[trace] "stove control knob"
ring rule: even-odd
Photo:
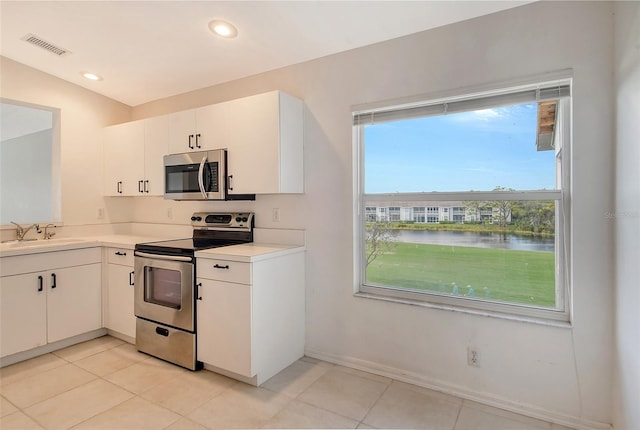
[[[243,217],[242,220],[243,222],[247,222],[248,220],[248,218],[247,217]]]
[[[191,221],[201,221],[202,219],[203,218],[199,216],[195,217],[197,216],[192,216],[191,219]]]
[[[242,219],[241,217],[237,217],[236,216],[235,221],[239,223],[240,221],[241,223]]]

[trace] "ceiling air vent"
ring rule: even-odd
[[[58,56],[62,56],[70,53],[70,51],[63,48],[57,46],[49,42],[45,41],[37,36],[32,34],[27,34],[21,39],[34,45],[44,49]]]

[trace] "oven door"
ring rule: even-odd
[[[193,260],[188,257],[181,257],[158,255],[153,255],[136,251],[134,265],[134,292],[135,296],[134,305],[134,313],[138,317],[157,322],[191,332],[195,331],[194,293],[195,285]]]

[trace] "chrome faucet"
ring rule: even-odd
[[[29,227],[25,228],[18,224],[12,221],[9,222],[15,225],[16,225],[16,232],[18,240],[20,241],[24,240],[25,235],[34,227],[39,234],[41,232],[40,228],[38,224],[33,224]]]
[[[52,236],[56,234],[55,232],[50,232],[50,233],[46,230],[50,227],[56,228],[55,227],[55,225],[50,223],[45,226],[43,238],[46,240],[51,239]]]

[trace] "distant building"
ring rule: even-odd
[[[413,201],[401,202],[397,201],[391,202],[386,201],[370,202],[365,205],[365,216],[367,222],[401,222],[430,223],[451,222],[455,223],[476,222],[494,223],[500,217],[499,208],[485,208],[481,210],[466,206],[464,202],[460,201]],[[511,222],[510,212],[507,216],[507,223]]]

